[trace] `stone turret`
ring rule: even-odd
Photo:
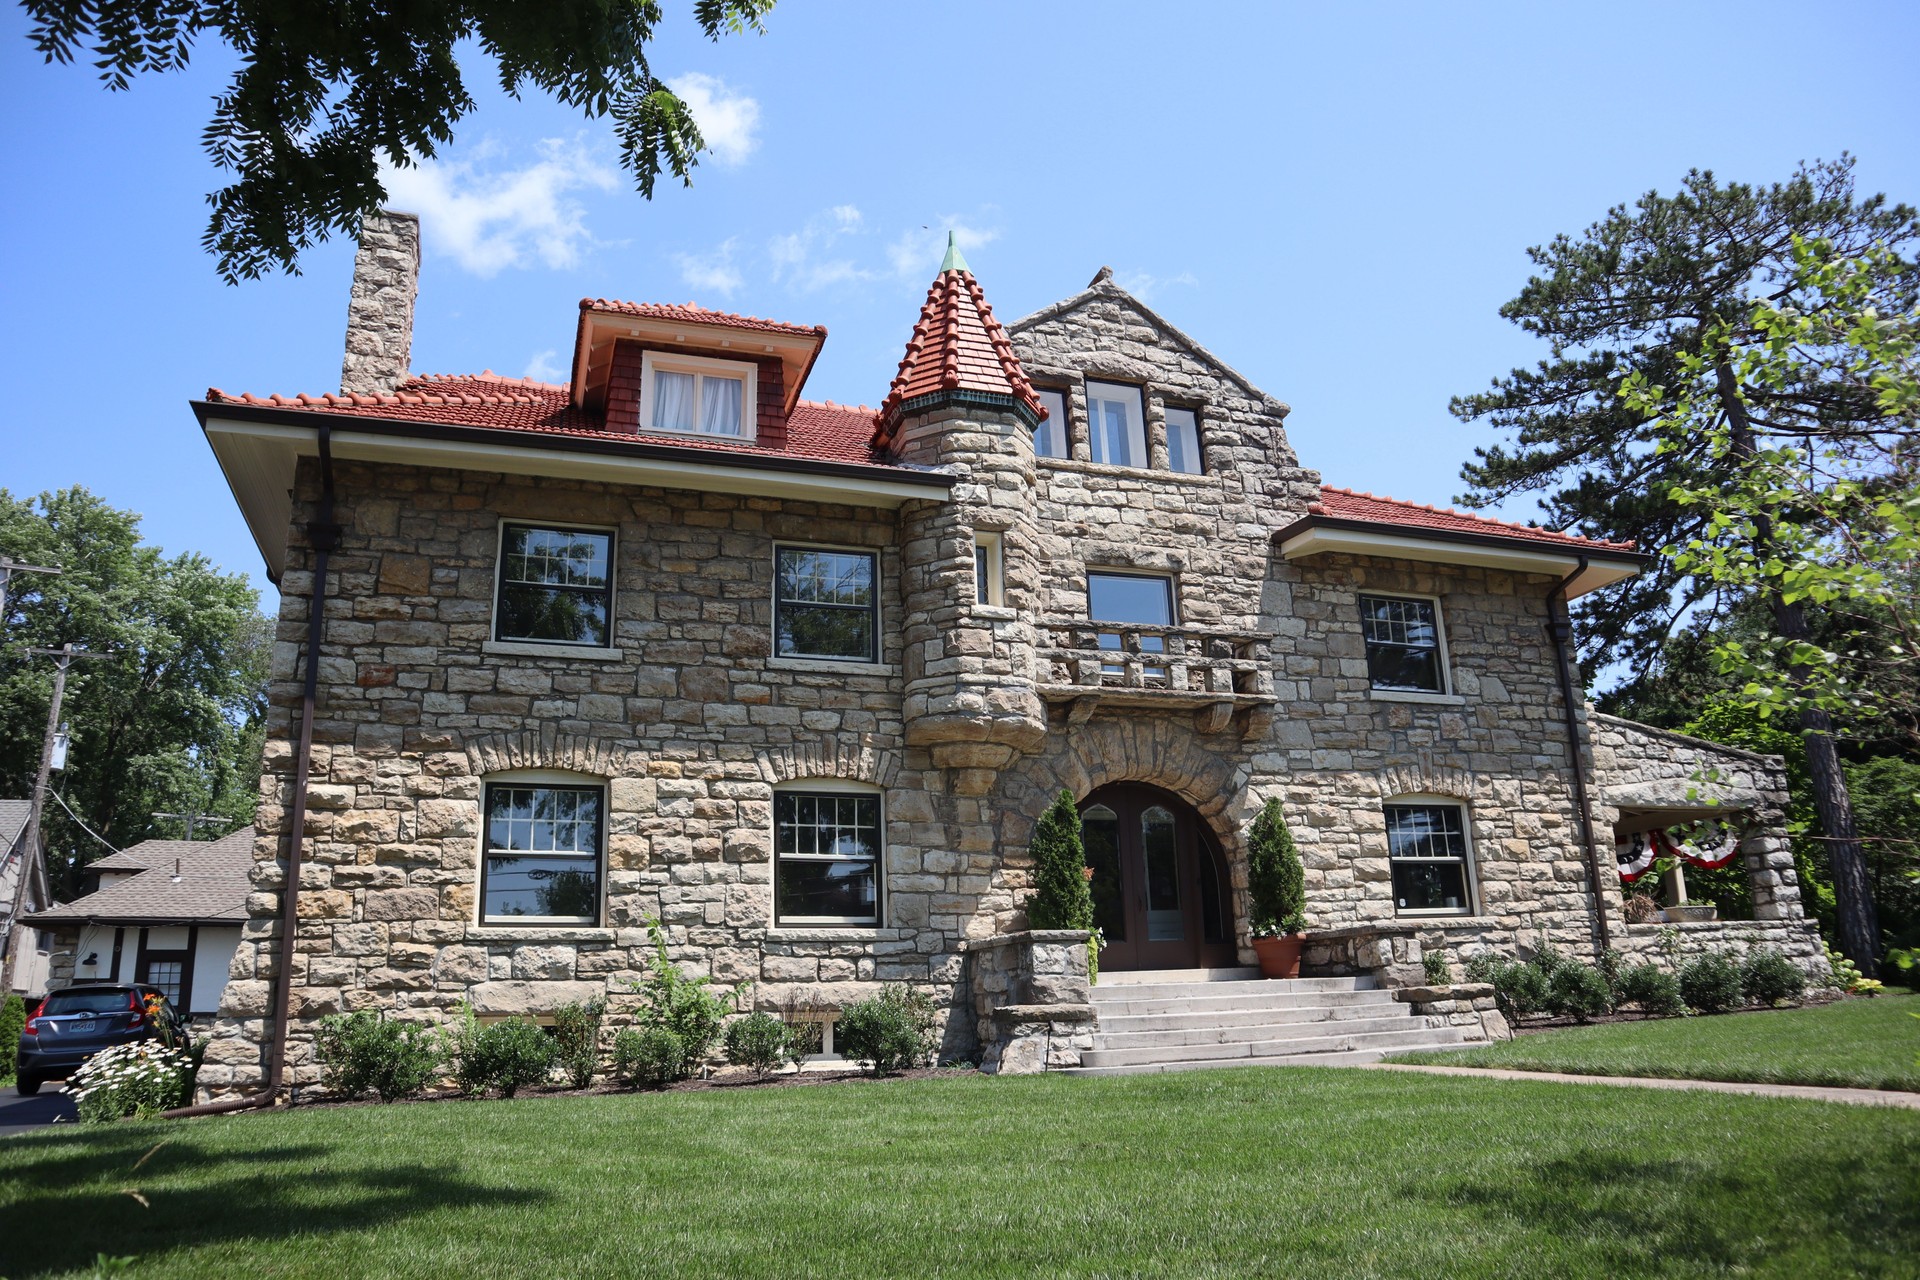
[[[1035,613],[1042,597],[1033,514],[1034,464],[1032,430],[1046,413],[951,234],[947,255],[929,291],[892,387],[877,416],[875,444],[900,461],[949,469],[962,477],[947,502],[908,503],[901,511],[906,741],[930,748],[936,766],[959,770],[954,789],[961,794],[984,794],[996,771],[1039,745],[1047,733],[1046,711],[1037,690]],[[984,604],[977,599],[976,548],[984,546],[996,598]]]
[[[363,218],[351,286],[341,382],[342,394],[381,394],[393,392],[410,375],[410,353],[420,260],[420,227],[418,215],[384,210]]]

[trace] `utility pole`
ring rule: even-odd
[[[198,811],[191,811],[183,813],[175,813],[155,811],[149,815],[156,819],[181,821],[184,825],[186,841],[193,841],[197,823],[201,820],[212,819],[223,824],[232,821],[224,815]]]
[[[4,966],[0,966],[0,993],[11,991],[16,959],[16,949],[12,944],[24,905],[33,859],[42,857],[40,829],[46,791],[49,784],[55,736],[58,731],[68,669],[74,661],[103,658],[109,655],[80,651],[70,642],[59,649],[29,648],[27,653],[38,656],[50,656],[56,658],[56,671],[50,708],[28,821],[16,843],[21,857],[21,863],[7,924],[7,946]]]
[[[11,575],[15,572],[61,575],[62,571],[59,567],[38,566],[17,562],[5,555],[0,555],[0,627],[4,627],[7,615],[6,606]]]

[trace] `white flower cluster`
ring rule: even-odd
[[[190,1068],[190,1057],[184,1050],[169,1047],[154,1039],[118,1045],[95,1054],[69,1080],[64,1091],[74,1097],[84,1120],[115,1120],[126,1116],[158,1112],[176,1104]]]

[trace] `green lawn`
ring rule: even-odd
[[[1839,1086],[1920,1091],[1920,1018],[1920,995],[1902,994],[1801,1009],[1596,1025],[1528,1034],[1503,1044],[1459,1051],[1413,1052],[1396,1055],[1390,1061],[1595,1074]]]
[[[14,1279],[88,1273],[96,1251],[135,1257],[130,1274],[173,1277],[709,1276],[713,1277],[1088,1276],[1350,1277],[1907,1276],[1920,1252],[1920,1114],[1819,1103],[1351,1071],[1246,1069],[1110,1079],[949,1077],[875,1084],[341,1108],[48,1132],[0,1140],[0,1272]]]

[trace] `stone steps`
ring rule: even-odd
[[[1125,1050],[1270,1042],[1281,1039],[1318,1040],[1332,1036],[1349,1037],[1380,1033],[1399,1033],[1410,1029],[1410,1017],[1403,1011],[1382,1016],[1289,1023],[1268,1022],[1220,1026],[1203,1025],[1176,1029],[1129,1031],[1113,1031],[1102,1025],[1096,1034],[1096,1051]]]
[[[1297,1035],[1290,1038],[1241,1040],[1226,1043],[1167,1045],[1142,1048],[1102,1048],[1103,1038],[1096,1033],[1095,1048],[1082,1054],[1082,1065],[1091,1067],[1136,1065],[1175,1061],[1228,1061],[1247,1058],[1286,1057],[1350,1051],[1379,1051],[1383,1053],[1462,1042],[1458,1028],[1431,1028],[1415,1025],[1399,1030],[1379,1030],[1353,1035],[1342,1030],[1322,1029],[1319,1034]]]
[[[1128,1074],[1222,1066],[1334,1064],[1374,1061],[1393,1051],[1464,1043],[1468,1033],[1454,1026],[1434,1026],[1366,978],[1266,980],[1247,970],[1214,970],[1191,976],[1180,973],[1126,974],[1103,980],[1091,993],[1098,1019],[1091,1048],[1082,1052],[1080,1067],[1068,1069],[1081,1074]]]

